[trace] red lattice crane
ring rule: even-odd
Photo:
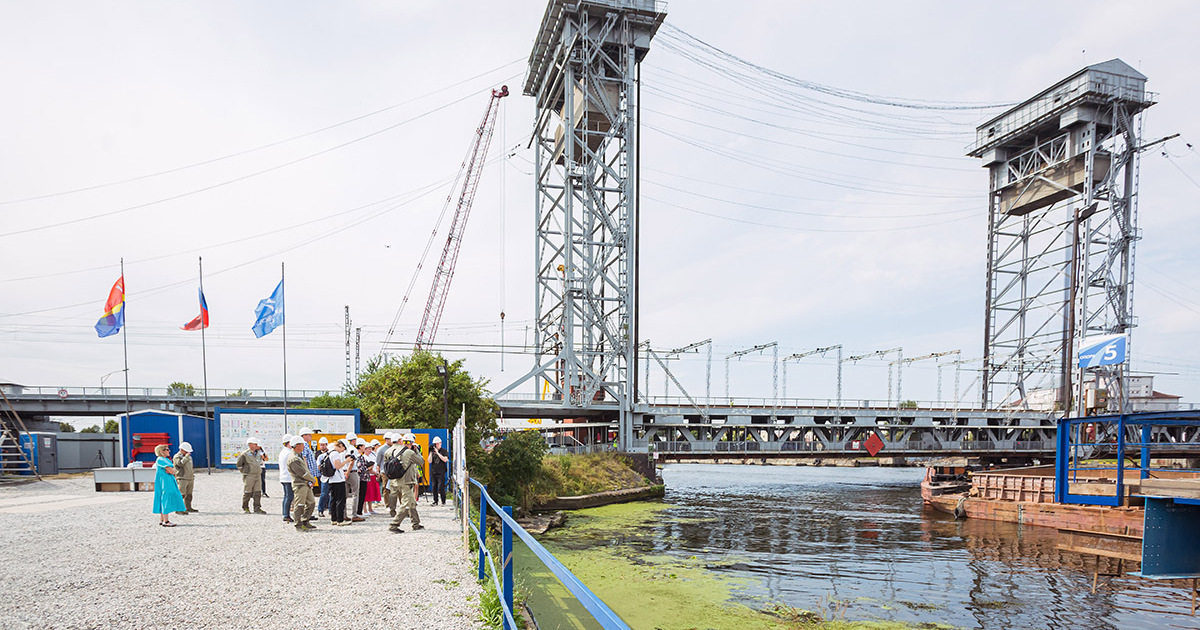
[[[438,328],[453,275],[467,221],[493,135],[500,99],[509,95],[507,85],[492,91],[487,109],[477,129],[455,183],[461,183],[456,207],[445,245],[433,281],[415,344],[417,350],[425,349],[432,344]],[[447,204],[453,199],[456,189],[452,189]]]

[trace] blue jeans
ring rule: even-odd
[[[323,513],[328,509],[331,498],[331,488],[332,484],[328,482],[321,483],[321,491],[318,503],[318,512]]]
[[[293,500],[293,491],[290,483],[282,483],[283,491],[283,518],[289,518],[290,516],[291,507]]]

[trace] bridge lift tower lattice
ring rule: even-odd
[[[1118,59],[1088,66],[977,128],[977,138],[967,154],[980,158],[989,172],[988,252],[982,395],[984,408],[1030,405],[1031,395],[1050,394],[1058,409],[1069,410],[1082,387],[1083,375],[1075,372],[1072,354],[1084,337],[1106,334],[1128,334],[1133,327],[1133,265],[1137,226],[1138,154],[1140,150],[1141,112],[1154,103],[1145,88],[1146,77]],[[1127,364],[1104,367],[1094,375],[1101,387],[1109,389],[1114,406],[1125,399]]]
[[[530,381],[535,394],[547,388],[554,404],[566,411],[616,407],[620,448],[627,449],[632,439],[637,367],[638,125],[638,68],[665,16],[665,4],[651,0],[550,0],[532,50],[524,94],[535,98],[536,280],[534,347],[536,368],[496,395],[501,396]]]

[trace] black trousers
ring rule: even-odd
[[[335,523],[343,522],[345,520],[346,502],[346,486],[345,482],[330,482],[331,494],[330,508],[331,516],[331,521]]]
[[[446,484],[446,476],[444,472],[436,472],[431,474],[431,481],[430,486],[432,493],[432,501],[436,506],[439,502],[444,505],[446,500],[445,490]]]
[[[366,503],[365,498],[367,493],[368,481],[360,478],[360,484],[359,491],[356,498],[356,503],[354,515],[362,517],[365,504]]]

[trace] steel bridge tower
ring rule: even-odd
[[[633,406],[636,398],[638,206],[638,68],[665,16],[665,4],[651,0],[550,0],[531,54],[524,94],[536,98],[535,143],[536,228],[535,263],[536,299],[534,345],[536,368],[499,393],[498,397],[532,380],[534,393],[565,409],[617,408],[620,446],[627,450],[633,433]]]
[[[980,158],[989,170],[988,256],[982,392],[984,408],[1018,405],[1029,408],[1031,393],[1040,392],[1060,410],[1071,410],[1082,389],[1083,374],[1073,366],[1074,350],[1085,337],[1104,334],[1128,334],[1136,324],[1133,315],[1133,266],[1137,227],[1137,185],[1142,111],[1154,103],[1145,89],[1146,77],[1117,58],[1085,68],[977,128],[977,138],[967,155]],[[1102,368],[1093,373],[1099,387],[1108,389],[1114,409],[1125,400],[1127,364]]]

